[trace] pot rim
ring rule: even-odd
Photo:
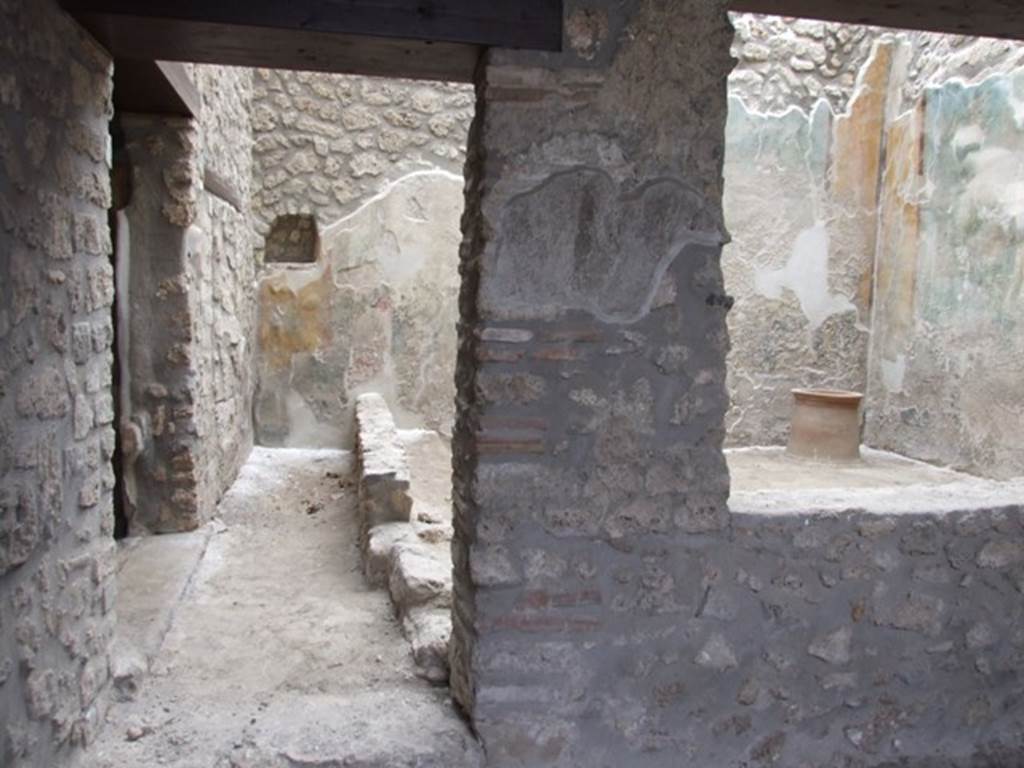
[[[790,391],[797,401],[811,401],[839,405],[859,405],[863,398],[863,394],[855,391],[832,389],[815,389],[795,388]]]

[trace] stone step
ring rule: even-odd
[[[157,658],[172,623],[173,616],[206,551],[210,539],[219,527],[211,523],[193,532],[143,537],[134,537],[123,540],[118,546],[118,579],[133,585],[132,589],[123,590],[118,597],[118,622],[111,661],[111,673],[117,698],[124,701],[134,698],[153,661]]]
[[[404,616],[411,608],[423,606],[450,608],[452,597],[452,571],[450,558],[444,558],[438,551],[438,545],[429,545],[418,541],[413,543],[400,543],[393,548],[392,563],[388,584],[392,600],[400,616]]]
[[[418,542],[429,545],[435,545],[430,552],[450,563],[450,543],[452,536],[452,530],[450,526],[413,523],[387,523],[370,528],[365,537],[363,551],[363,569],[368,582],[371,586],[382,588],[387,587],[396,547],[403,545],[411,546]]]
[[[431,689],[393,688],[353,692],[349,695],[306,696],[286,702],[272,704],[263,715],[263,720],[271,725],[255,730],[239,761],[225,764],[281,768],[342,768],[481,768],[483,761],[479,747],[445,693]]]
[[[402,621],[403,632],[411,644],[414,659],[420,671],[420,675],[431,682],[442,684],[447,683],[450,674],[448,655],[449,644],[452,628],[452,620],[450,608],[415,607],[407,611]]]

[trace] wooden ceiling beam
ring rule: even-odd
[[[332,33],[486,46],[556,51],[562,48],[562,0],[117,0],[62,0],[63,7],[73,14],[128,16],[148,19],[270,28],[300,32]]]
[[[114,78],[114,106],[117,111],[169,115],[185,117],[200,117],[201,97],[185,66],[176,62],[115,59]]]
[[[562,0],[244,0],[60,0],[62,6],[100,41],[116,58],[180,61],[340,72],[367,75],[470,81],[482,48],[492,47],[555,51],[562,49]]]
[[[387,77],[399,77],[461,82],[471,82],[482,47],[473,45],[298,31],[265,27],[245,27],[227,24],[152,19],[145,17],[76,13],[73,17],[119,60],[157,60],[342,73]]]

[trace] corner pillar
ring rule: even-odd
[[[728,298],[724,293],[718,255],[726,237],[722,221],[722,165],[732,31],[721,0],[641,0],[623,3],[567,3],[565,54],[492,52],[477,76],[478,109],[468,153],[457,380],[457,422],[453,438],[455,526],[455,616],[452,647],[453,693],[471,718],[493,765],[676,765],[672,740],[686,718],[681,709],[664,705],[665,691],[682,684],[683,670],[667,655],[701,600],[701,564],[683,551],[690,537],[720,534],[728,525],[728,474],[722,452]]]
[[[128,449],[123,461],[130,531],[176,532],[194,529],[200,524],[198,449],[195,418],[195,308],[191,304],[188,262],[202,234],[195,225],[202,184],[199,160],[198,134],[193,120],[144,115],[120,116],[131,180],[120,223],[117,251],[119,286],[119,346],[127,359],[127,380],[120,383],[128,393],[121,415],[122,444]]]

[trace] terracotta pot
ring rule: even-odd
[[[794,405],[791,423],[791,432],[787,451],[792,454],[821,460],[838,461],[855,460],[859,458],[860,430],[860,405],[864,395],[858,392],[834,390],[793,389]]]

